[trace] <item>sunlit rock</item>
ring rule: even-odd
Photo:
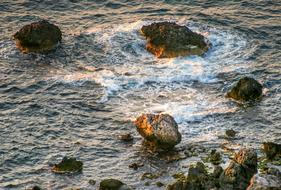
[[[251,149],[242,149],[237,153],[235,154],[234,161],[231,161],[229,165],[220,176],[220,185],[222,190],[236,189],[237,190],[244,190],[248,187],[250,180],[255,173],[257,173],[257,155],[255,151]]]
[[[194,55],[201,55],[206,52],[210,48],[210,44],[206,42],[203,36],[192,31],[185,26],[181,26],[171,22],[161,22],[159,23],[155,23],[142,27],[141,30],[142,34],[146,37],[147,40],[146,49],[157,57],[160,58],[169,58],[181,56]]]
[[[114,179],[105,179],[100,182],[100,185],[99,190],[132,190],[132,188],[131,188],[122,182],[118,180]]]
[[[63,173],[68,173],[81,172],[83,167],[83,163],[80,161],[78,161],[74,158],[70,158],[64,157],[60,163],[59,164],[55,164],[55,165],[52,169],[53,172],[56,173],[65,174]]]
[[[264,142],[262,146],[262,151],[267,155],[265,156],[269,159],[275,159],[273,158],[277,155],[281,155],[281,144],[279,144],[271,142]]]
[[[60,30],[57,26],[54,25],[49,23],[48,21],[42,20],[43,21],[36,22],[26,25],[13,35],[13,38],[16,42],[17,47],[24,53],[34,52],[37,53],[46,53],[56,48],[56,47],[61,40],[62,38],[62,34]]]
[[[227,94],[226,97],[234,99],[240,101],[246,101],[255,100],[261,97],[262,95],[262,86],[259,82],[252,78],[246,77],[242,77],[235,85]]]
[[[143,114],[143,115],[137,118],[135,122],[135,124],[137,128],[137,130],[144,139],[152,143],[157,147],[164,149],[168,149],[172,148],[179,143],[180,143],[181,139],[181,135],[178,130],[178,126],[176,122],[173,117],[167,114],[161,114],[157,115],[151,114]]]

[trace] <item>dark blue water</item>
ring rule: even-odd
[[[63,0],[59,1],[19,0],[11,1],[0,0],[0,189],[23,189],[38,185],[46,189],[68,189],[73,188],[96,189],[98,185],[92,186],[87,182],[91,179],[98,180],[111,177],[119,179],[138,189],[162,189],[155,186],[155,182],[160,181],[167,184],[173,181],[171,174],[180,171],[187,172],[186,166],[201,158],[194,157],[177,162],[167,163],[167,159],[149,153],[143,148],[141,138],[137,133],[131,121],[142,113],[151,112],[156,113],[165,112],[174,116],[184,137],[179,147],[192,143],[203,145],[208,148],[217,148],[225,141],[218,138],[225,130],[232,128],[239,132],[239,139],[228,145],[236,149],[242,146],[258,148],[263,141],[281,142],[281,34],[281,2],[277,0],[269,1],[185,1],[175,0],[157,1],[99,0],[93,1]],[[141,26],[158,21],[174,21],[204,35],[213,45],[212,49],[202,57],[195,56],[172,59],[158,59],[145,51],[145,39],[138,33]],[[57,24],[63,32],[63,42],[56,52],[46,55],[21,54],[10,37],[24,25],[43,18]],[[254,106],[241,106],[225,98],[224,95],[231,85],[242,76],[252,76],[264,85],[264,96],[261,102],[257,102]],[[50,170],[51,166],[61,160],[64,155],[75,157],[84,162],[84,173],[68,176],[53,174]],[[152,181],[150,186],[144,186],[145,181],[139,180],[144,172],[161,173],[161,178]],[[125,132],[131,132],[135,138],[132,143],[122,143],[117,136]],[[136,171],[127,166],[134,162],[143,162],[145,166]]]

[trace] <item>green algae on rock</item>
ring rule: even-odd
[[[70,173],[81,172],[83,168],[83,163],[80,161],[78,161],[74,158],[70,158],[64,157],[60,163],[55,165],[52,169],[52,172],[62,174],[66,173]]]
[[[201,55],[206,52],[210,48],[210,44],[206,42],[203,36],[192,31],[185,26],[181,26],[175,23],[171,22],[161,22],[157,23],[153,23],[149,25],[141,27],[141,33],[145,36],[147,40],[146,49],[157,57],[160,58],[171,58],[180,56],[195,55]]]
[[[16,42],[17,47],[24,53],[34,52],[35,53],[47,53],[52,50],[56,48],[56,47],[62,39],[62,34],[60,30],[56,25],[52,24],[45,20],[40,21],[32,23],[24,26],[17,32],[13,35],[13,38]]]

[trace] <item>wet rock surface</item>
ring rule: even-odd
[[[173,117],[167,114],[161,114],[157,115],[151,114],[143,114],[143,115],[137,118],[135,122],[135,124],[137,128],[137,130],[144,139],[149,142],[156,146],[155,147],[163,149],[171,149],[181,141],[181,135],[178,130],[178,126]]]
[[[24,53],[34,52],[35,53],[47,53],[55,48],[62,39],[62,34],[60,30],[56,25],[52,24],[45,20],[41,20],[43,21],[36,22],[26,25],[13,35],[13,38],[16,42],[17,47]]]
[[[70,158],[64,157],[60,163],[55,165],[52,169],[52,172],[60,174],[69,173],[81,172],[83,168],[83,163],[80,161],[78,161],[74,158]]]
[[[234,99],[240,101],[246,101],[255,100],[261,97],[262,95],[262,86],[259,82],[252,78],[248,77],[242,77],[227,94],[226,97]]]
[[[142,34],[146,37],[147,40],[146,49],[157,57],[160,58],[169,58],[181,56],[194,55],[201,55],[206,52],[209,48],[209,44],[205,40],[203,36],[192,31],[185,26],[181,26],[171,22],[162,22],[158,23],[154,23],[150,25],[144,26],[141,29]]]
[[[131,188],[122,182],[116,179],[105,179],[100,182],[100,185],[99,190],[132,190]]]

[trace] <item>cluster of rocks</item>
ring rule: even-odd
[[[167,58],[190,55],[203,55],[212,45],[201,35],[191,31],[190,29],[185,26],[181,26],[172,22],[159,22],[144,26],[141,29],[141,33],[146,37],[147,41],[146,49],[155,55],[159,58]],[[47,53],[55,49],[62,40],[62,34],[60,30],[56,25],[52,24],[45,20],[32,23],[23,27],[17,32],[13,36],[17,46],[22,52],[27,53],[33,52],[38,53]],[[238,81],[238,83],[227,93],[226,97],[241,101],[248,101],[257,99],[262,96],[262,85],[254,79],[248,77],[244,77]]]
[[[239,190],[246,189],[251,181],[251,184],[248,190],[257,190],[259,185],[258,180],[259,176],[254,176],[257,171],[257,155],[253,150],[243,149],[238,152],[225,170],[220,167],[221,158],[218,152],[212,151],[208,159],[212,163],[216,165],[213,174],[208,174],[203,163],[199,162],[194,166],[189,169],[188,175],[175,183],[168,186],[167,190],[195,189],[235,189]],[[141,27],[141,32],[147,40],[146,49],[159,58],[169,58],[190,55],[202,55],[210,49],[211,45],[201,34],[193,32],[185,26],[181,26],[170,22],[160,22]],[[167,114],[144,114],[139,117],[134,122],[138,132],[144,139],[146,143],[154,149],[168,151],[172,149],[181,142],[181,135],[178,130],[178,126],[173,117]],[[25,53],[47,53],[55,49],[62,40],[62,34],[60,30],[57,26],[47,21],[43,20],[25,26],[13,35],[15,41],[18,48]],[[226,97],[239,101],[253,101],[262,98],[262,85],[253,78],[243,77],[227,92]],[[69,158],[65,157],[60,163],[55,165],[52,169],[53,172],[61,174],[78,172],[82,172],[83,163],[73,158]],[[117,179],[108,179],[100,182],[100,190],[105,190],[132,189]],[[273,143],[263,143],[263,149],[268,159],[272,159],[281,152],[281,145]],[[132,135],[128,133],[120,136],[120,139],[126,142],[134,141]],[[228,130],[226,134],[227,138],[235,138],[236,131]],[[137,169],[143,165],[132,164],[131,168]],[[37,185],[34,189],[40,189]]]
[[[242,149],[235,154],[234,158],[224,170],[221,166],[215,165],[212,173],[208,173],[205,165],[201,162],[197,162],[196,166],[191,166],[188,171],[188,175],[184,177],[184,175],[177,179],[177,181],[167,186],[167,190],[211,190],[252,190],[275,190],[281,189],[281,177],[280,179],[281,174],[278,169],[273,169],[265,175],[266,174],[257,174],[258,168],[258,162],[257,153],[252,149]]]

